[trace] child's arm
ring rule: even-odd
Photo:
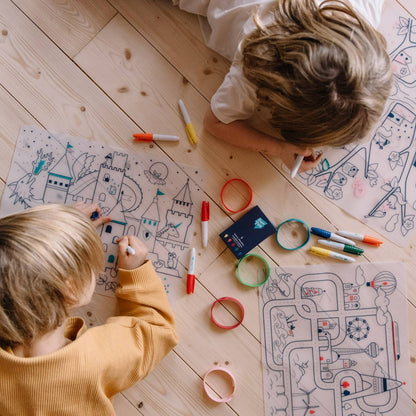
[[[281,139],[263,133],[252,127],[245,120],[237,120],[227,124],[221,122],[214,114],[209,107],[205,116],[204,123],[204,128],[211,134],[216,137],[236,146],[266,153],[266,154],[278,156],[289,169],[292,169],[294,163],[298,155],[303,155],[305,158],[299,170],[301,172],[312,169],[320,162],[320,156],[315,158],[313,149],[299,147]]]
[[[163,284],[157,275],[151,262],[145,260],[148,252],[147,248],[143,242],[133,236],[124,236],[119,239],[118,260],[120,286],[116,291],[119,308],[119,316],[110,318],[104,327],[111,328],[111,342],[110,337],[106,338],[111,344],[104,347],[121,355],[116,369],[117,375],[111,384],[115,392],[121,391],[147,375],[151,369],[178,343],[173,313],[170,307]],[[134,256],[126,251],[128,244],[135,252]]]

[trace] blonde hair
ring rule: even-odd
[[[103,249],[101,241],[90,219],[75,209],[64,205],[48,204],[23,211],[0,219],[0,346],[4,347],[29,344],[36,336],[45,334],[62,324],[68,313],[67,308],[75,304],[91,283],[92,273],[96,275],[103,269]]]
[[[389,95],[392,81],[392,71],[384,37],[344,1],[325,1],[318,7],[313,0],[282,0],[276,2],[273,24],[264,26],[255,15],[257,29],[246,37],[242,43],[243,57],[243,72],[247,79],[256,85],[259,102],[271,110],[270,124],[279,130],[285,139],[299,146],[329,145],[341,146],[364,137],[383,112],[384,105]]]

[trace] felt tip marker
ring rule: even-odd
[[[192,248],[191,251],[190,261],[189,264],[187,276],[187,294],[189,294],[194,293],[195,281],[195,260],[196,252],[195,248]]]
[[[180,98],[179,101],[179,106],[186,125],[186,130],[187,136],[191,144],[196,144],[198,140],[196,132],[190,118],[187,110],[182,100]]]
[[[160,141],[179,141],[180,137],[173,135],[156,134],[148,133],[139,133],[137,134],[133,134],[134,140],[135,141],[145,142]]]
[[[319,228],[311,227],[311,233],[318,236],[345,244],[352,245],[350,246],[355,246],[356,244],[355,242],[346,238],[340,236],[336,234]]]
[[[328,240],[323,240],[319,239],[318,242],[319,243],[328,247],[334,248],[345,252],[357,255],[362,255],[364,252],[364,250],[358,247],[332,241]]]
[[[304,156],[300,155],[298,155],[296,159],[292,169],[291,172],[291,178],[294,178],[296,175],[301,165],[304,158]]]
[[[374,237],[369,236],[347,231],[337,231],[337,235],[338,234],[344,237],[350,238],[354,240],[360,241],[364,243],[376,246],[380,246],[384,242]]]
[[[328,257],[348,262],[356,262],[354,261],[356,260],[351,257],[322,248],[314,246],[310,248],[310,252],[313,254],[324,257]]]
[[[126,251],[128,253],[132,255],[135,255],[135,251],[131,246],[127,246]]]
[[[209,211],[209,202],[207,201],[203,201],[202,204],[201,213],[201,217],[202,237],[202,243],[204,248],[207,247],[208,241],[208,231]]]

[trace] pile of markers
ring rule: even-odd
[[[359,241],[370,245],[379,247],[383,242],[377,238],[348,231],[337,231],[336,234],[319,228],[311,227],[311,233],[323,238],[318,240],[319,244],[351,254],[356,255],[363,255],[364,250],[356,246],[355,241]],[[310,252],[313,254],[325,257],[329,257],[348,262],[356,262],[353,257],[329,250],[324,248],[314,246],[310,248]]]

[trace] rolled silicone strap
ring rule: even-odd
[[[253,197],[253,193],[251,188],[247,182],[239,178],[235,178],[226,182],[223,186],[221,190],[221,201],[223,205],[226,210],[232,213],[237,213],[243,211],[251,204]],[[246,205],[245,205],[241,208],[237,210],[230,209],[226,204],[224,200],[224,192],[226,188],[230,183],[234,182],[237,181],[243,183],[247,188],[249,192],[249,199]]]
[[[245,312],[244,308],[241,302],[236,299],[232,297],[222,297],[218,299],[212,304],[212,306],[210,312],[211,319],[214,324],[223,329],[228,329],[226,330],[232,329],[237,327],[242,323],[244,318]],[[216,305],[221,302],[225,302],[226,301],[234,303],[239,306],[241,313],[241,318],[236,324],[232,325],[224,325],[220,323],[215,319],[214,314],[213,312]]]
[[[305,222],[299,219],[293,218],[285,221],[278,226],[276,232],[276,238],[277,242],[283,249],[291,251],[296,250],[303,247],[309,242],[311,234],[309,227]],[[297,246],[292,248],[284,246],[279,240],[279,230],[280,232],[282,226],[290,222],[297,222],[304,226],[307,231],[307,236],[305,240],[301,244]]]
[[[211,369],[204,375],[203,382],[204,389],[208,397],[212,400],[219,403],[229,402],[232,398],[236,390],[236,381],[232,373],[228,370],[224,368],[220,367],[214,367]],[[214,372],[221,372],[227,375],[230,381],[230,382],[232,389],[231,393],[223,398],[219,398],[213,395],[210,390],[207,384],[207,377]]]
[[[252,287],[258,287],[266,283],[270,276],[270,267],[266,259],[263,257],[257,254],[252,253],[254,254],[247,254],[239,260],[237,267],[237,276],[241,283],[247,286]],[[262,282],[258,283],[249,283],[244,280],[241,276],[240,268],[243,262],[250,257],[255,257],[259,259],[264,263],[266,272],[265,274],[265,278]]]

